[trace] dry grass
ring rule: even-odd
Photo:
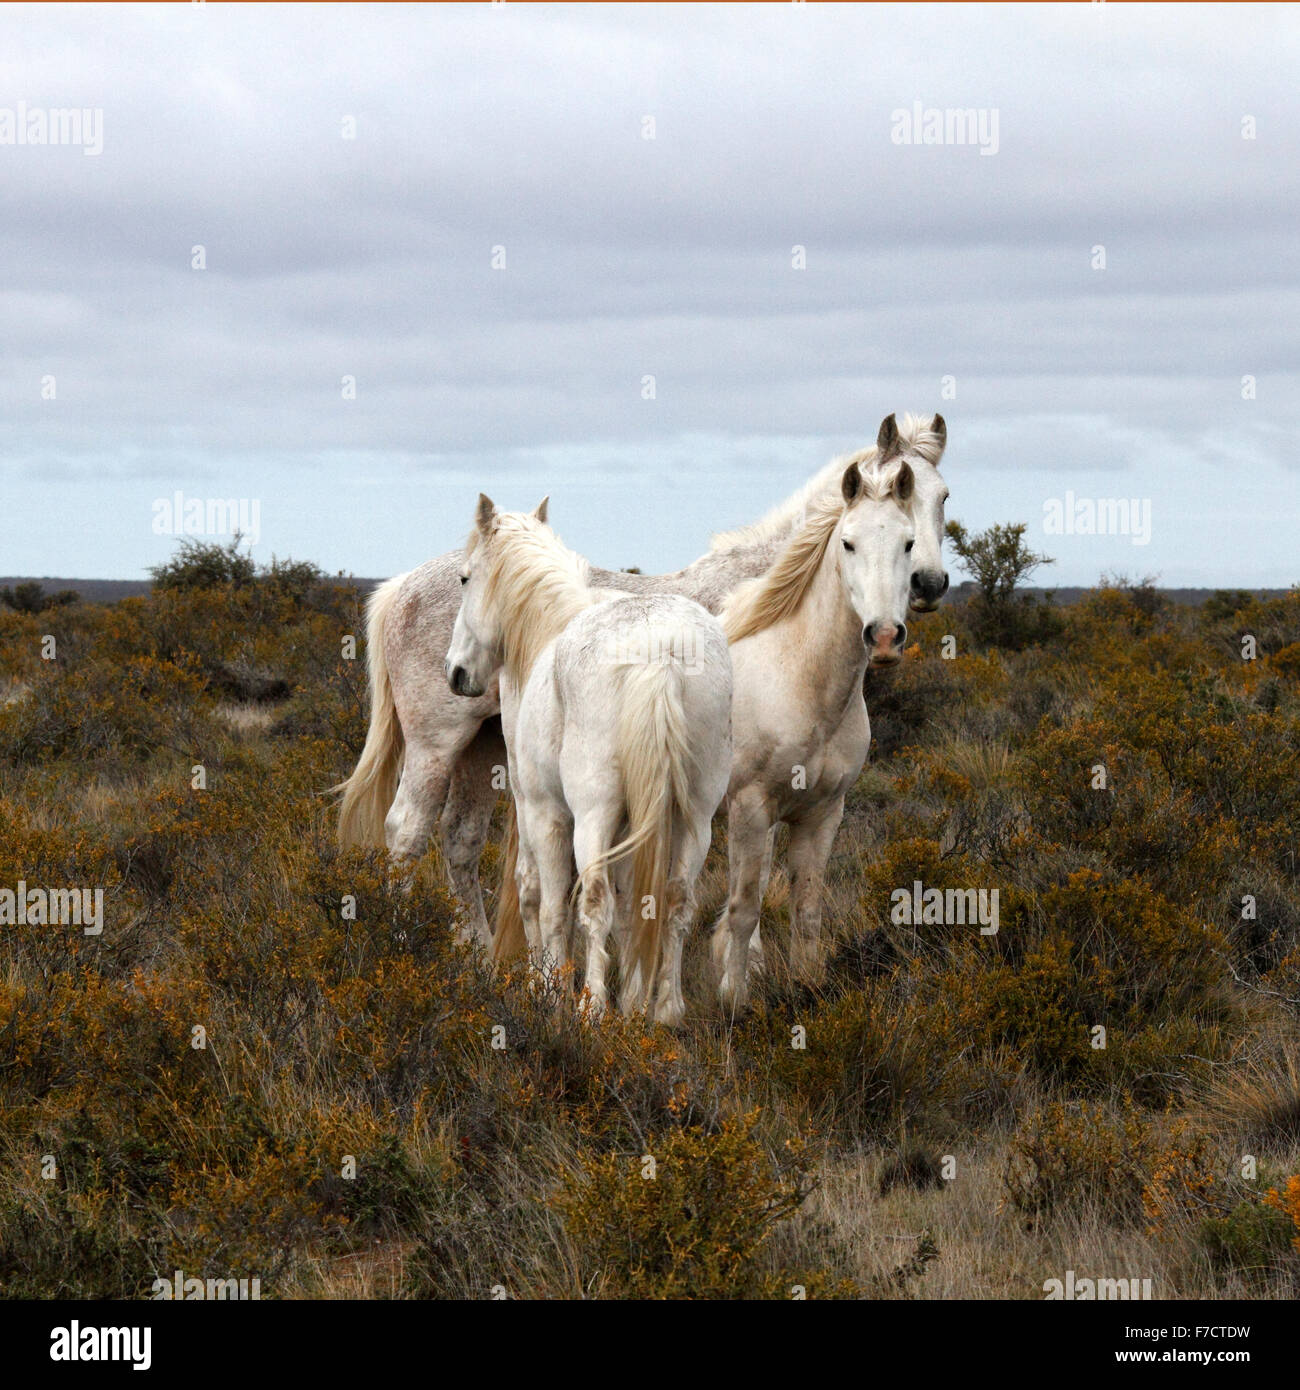
[[[239,734],[247,736],[262,733],[269,729],[275,718],[275,710],[264,704],[249,702],[217,702],[214,711],[215,716],[227,724]]]
[[[265,1297],[631,1297],[786,1297],[1039,1298],[1052,1277],[1150,1278],[1157,1297],[1284,1297],[1297,1291],[1300,1196],[1300,913],[1293,830],[1300,813],[1300,596],[1227,617],[1171,611],[1104,589],[1061,617],[1058,636],[1026,652],[982,648],[955,607],[919,624],[921,650],[869,693],[876,752],[851,794],[826,887],[829,972],[815,990],[787,976],[788,882],[778,867],[763,912],[767,967],[747,1016],[729,1020],[716,1001],[704,929],[688,943],[688,1024],[676,1034],[622,1019],[583,1020],[568,982],[498,978],[455,940],[456,914],[436,850],[400,881],[380,853],[337,852],[324,788],[347,774],[364,739],[363,663],[339,661],[339,633],[362,630],[350,590],[171,591],[102,608],[77,603],[40,619],[58,633],[59,663],[41,663],[35,619],[0,613],[0,883],[103,886],[110,916],[100,939],[54,928],[0,928],[0,1294],[138,1296],[157,1272],[261,1277]],[[1000,932],[890,920],[891,890],[914,882],[1000,891]],[[711,924],[727,897],[724,823],[700,882],[701,922]],[[230,701],[230,671],[256,673],[265,699]],[[1233,661],[1242,623],[1265,636],[1259,663]],[[930,649],[951,629],[962,657],[941,662]],[[1098,760],[1112,773],[1104,795],[1088,784]]]

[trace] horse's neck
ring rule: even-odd
[[[674,592],[698,602],[716,616],[728,596],[742,582],[760,576],[770,568],[793,533],[811,500],[836,484],[842,470],[838,464],[829,464],[771,515],[771,525],[761,523],[751,531],[739,530],[722,548],[710,550],[682,570],[663,574],[647,575],[591,568],[589,581],[594,588],[617,588],[635,594]]]
[[[798,653],[802,663],[802,673],[811,704],[811,711],[817,723],[838,724],[855,700],[861,701],[869,654],[863,640],[861,620],[852,605],[838,570],[837,555],[832,546],[828,546],[816,575],[798,610],[789,620],[792,650]]]

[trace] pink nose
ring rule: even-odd
[[[898,660],[900,650],[905,640],[906,628],[889,622],[882,622],[869,624],[864,630],[864,639],[871,655],[872,660],[881,663],[888,663]]]

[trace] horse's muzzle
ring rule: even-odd
[[[923,571],[913,572],[910,578],[909,606],[912,611],[922,613],[935,611],[939,606],[941,600],[948,590],[950,581],[947,572]]]
[[[863,638],[869,652],[869,661],[872,666],[886,666],[895,664],[900,660],[907,634],[906,623],[871,623],[864,628]]]
[[[456,694],[465,697],[477,697],[483,693],[482,689],[474,686],[469,674],[464,667],[458,665],[445,671],[450,689]]]

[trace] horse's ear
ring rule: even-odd
[[[857,463],[853,463],[848,466],[842,478],[842,494],[846,503],[851,505],[862,492],[863,482]]]
[[[497,515],[495,504],[485,494],[479,493],[475,522],[477,530],[485,536],[489,533]]]
[[[895,476],[892,489],[894,497],[901,503],[906,503],[913,495],[915,479],[912,468],[907,462],[903,462]]]
[[[946,423],[941,414],[936,413],[931,423],[931,431],[937,435],[939,439],[939,446],[941,451],[946,448],[947,436]]]
[[[533,517],[541,523],[546,524],[548,515],[549,495],[544,497],[534,510]]]
[[[878,436],[877,443],[880,461],[884,462],[901,452],[901,443],[895,415],[892,413],[882,421]]]

